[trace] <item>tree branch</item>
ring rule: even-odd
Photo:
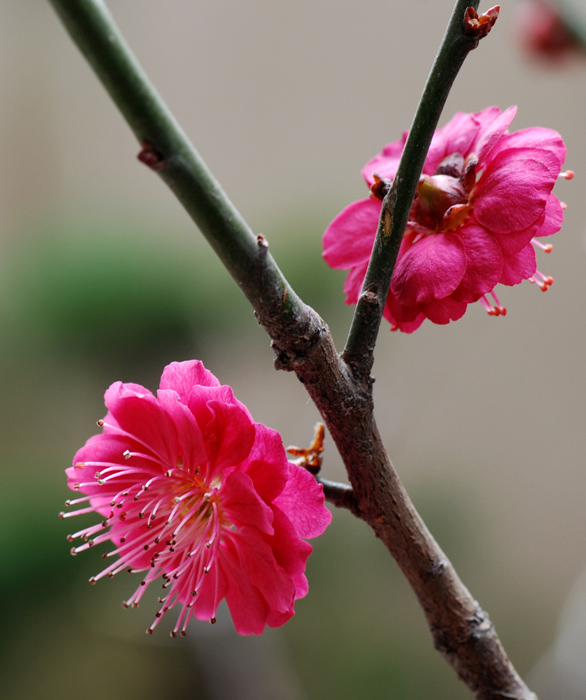
[[[348,509],[357,517],[361,517],[357,502],[352,488],[348,485],[327,480],[316,475],[316,479],[323,487],[324,495],[326,500],[337,507]]]
[[[376,237],[361,294],[357,304],[343,356],[345,360],[364,376],[368,376],[372,367],[374,350],[395,264],[419,180],[431,141],[445,103],[455,79],[468,53],[478,45],[479,37],[465,29],[464,16],[468,7],[478,8],[479,0],[458,0],[456,4],[418,105],[392,186],[383,201]]]
[[[353,511],[366,521],[389,550],[408,579],[424,611],[436,645],[479,700],[535,700],[510,663],[487,616],[460,581],[450,563],[417,514],[388,458],[374,420],[371,381],[367,375],[357,376],[338,355],[325,322],[295,295],[269,254],[265,239],[254,235],[222,191],[145,76],[100,0],[50,0],[77,44],[89,60],[143,146],[140,159],[155,170],[170,187],[211,244],[253,306],[258,319],[273,340],[276,368],[294,370],[323,416],[345,464],[351,485]]]

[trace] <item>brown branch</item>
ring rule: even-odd
[[[327,480],[316,475],[316,480],[323,486],[324,494],[326,501],[337,507],[347,509],[358,517],[361,517],[360,513],[353,489],[348,485]]]
[[[513,668],[488,617],[458,577],[453,567],[420,518],[402,485],[382,443],[373,415],[371,383],[358,381],[337,354],[330,335],[320,318],[316,314],[313,319],[315,331],[309,335],[320,340],[301,355],[296,347],[290,355],[283,341],[278,349],[277,364],[279,368],[294,370],[320,411],[344,461],[357,505],[357,514],[368,523],[393,556],[411,585],[424,611],[436,646],[479,700],[536,700]]]

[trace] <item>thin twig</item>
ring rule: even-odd
[[[322,484],[326,500],[337,507],[348,509],[355,515],[361,517],[357,502],[352,488],[348,485],[324,479],[319,476],[315,476],[318,483]]]
[[[350,365],[367,377],[373,363],[375,346],[395,264],[419,180],[431,141],[445,103],[455,79],[468,53],[478,45],[479,38],[473,34],[465,31],[464,16],[468,7],[478,8],[479,0],[458,0],[456,4],[418,105],[392,186],[383,201],[376,237],[361,294],[355,311],[343,356]]]

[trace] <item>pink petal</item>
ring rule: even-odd
[[[530,277],[536,272],[536,260],[535,251],[533,245],[529,244],[521,251],[513,256],[506,256],[504,259],[503,272],[499,281],[503,284],[511,286],[517,284]]]
[[[491,231],[503,234],[526,229],[542,216],[555,181],[550,172],[550,168],[558,161],[554,155],[535,149],[507,149],[496,156],[480,179],[475,188],[473,196],[474,214],[478,222]]]
[[[420,310],[418,306],[408,307],[401,304],[396,298],[394,294],[390,291],[387,298],[383,315],[391,324],[391,326],[399,329],[403,332],[411,333],[419,327],[426,317]]]
[[[249,590],[253,587],[260,591],[268,606],[282,612],[288,610],[292,605],[295,598],[295,588],[292,578],[276,561],[273,549],[268,542],[272,539],[262,536],[258,530],[246,526],[239,529],[233,538],[238,561],[237,586],[241,589],[248,585]],[[233,613],[232,605],[228,596],[228,602]]]
[[[228,546],[226,546],[208,573],[205,577],[195,598],[191,595],[191,591],[185,591],[185,593],[181,598],[182,604],[193,604],[192,615],[200,620],[208,621],[215,617],[219,603],[226,597],[229,589],[231,570],[226,565],[224,558],[224,554],[228,550]],[[249,631],[241,632],[237,627],[237,631],[243,634],[251,634]],[[266,601],[264,604],[266,610]]]
[[[534,236],[537,237],[543,237],[552,235],[559,231],[563,222],[564,216],[563,209],[557,197],[552,193],[549,197],[546,204],[544,221],[540,227],[535,231]]]
[[[466,270],[466,257],[463,245],[459,237],[449,233],[439,233],[427,236],[415,243],[399,260],[392,279],[391,289],[401,303],[407,306],[426,303],[449,296],[460,283]]]
[[[311,545],[299,538],[297,531],[287,516],[278,508],[274,508],[274,524],[275,534],[265,539],[272,547],[277,562],[292,579],[295,586],[295,599],[303,597],[308,593],[308,583],[304,574],[307,560],[312,551]]]
[[[478,115],[459,112],[443,127],[436,131],[433,137],[426,160],[424,170],[425,174],[433,175],[440,164],[445,158],[457,152],[466,158],[477,137],[480,127]],[[496,115],[500,115],[500,109],[496,108],[488,108],[485,112],[496,109]]]
[[[457,301],[469,303],[475,302],[482,296],[493,289],[497,283],[502,272],[503,260],[502,251],[494,236],[478,225],[473,223],[469,223],[460,229],[461,238],[466,254],[466,271],[457,289],[452,293],[451,298]]]
[[[337,269],[347,269],[369,260],[376,233],[382,204],[379,200],[365,199],[353,203],[344,209],[331,223],[326,230],[323,237],[323,256],[330,267]]]
[[[331,521],[332,516],[329,510],[324,505],[325,500],[322,487],[308,471],[294,464],[289,464],[289,478],[286,486],[282,493],[274,500],[274,505],[280,508],[294,526],[299,536],[303,538],[312,538],[322,534]]]
[[[479,139],[474,145],[473,150],[481,164],[503,136],[516,115],[517,110],[517,106],[511,106],[496,118],[492,122],[488,128],[483,128],[479,135]]]
[[[349,304],[356,304],[358,300],[366,274],[368,266],[368,261],[362,264],[352,268],[347,276],[344,286],[344,292],[346,295],[345,303]]]
[[[195,360],[182,362],[173,362],[166,366],[161,377],[160,386],[161,389],[171,389],[178,393],[184,405],[188,403],[189,396],[194,386],[198,385],[205,386],[218,386],[221,384],[214,375],[205,368],[202,362]]]
[[[238,471],[233,471],[223,481],[219,496],[222,504],[222,510],[228,520],[237,527],[248,526],[253,527],[266,534],[273,535],[273,514],[271,508],[264,503],[256,492],[252,479],[248,475]]]
[[[210,479],[227,467],[238,465],[248,457],[255,439],[255,429],[248,413],[242,410],[241,406],[229,404],[219,400],[209,400],[207,406],[213,413],[213,418],[206,427],[204,434],[207,443],[211,471],[207,473],[207,478]]]
[[[186,468],[195,470],[198,466],[207,462],[208,456],[202,431],[197,423],[193,414],[187,406],[183,404],[178,393],[169,389],[159,389],[157,396],[159,403],[175,423],[184,464]]]
[[[544,220],[544,215],[528,228],[523,230],[501,235],[501,234],[494,234],[495,239],[501,248],[504,256],[514,255],[524,248],[531,240],[542,225]]]
[[[452,321],[457,320],[463,316],[467,308],[467,303],[457,301],[449,297],[443,298],[420,306],[422,311],[433,323],[444,325]]]
[[[262,424],[256,423],[255,428],[256,434],[255,441],[248,457],[242,464],[241,468],[253,481],[255,490],[264,501],[271,502],[282,492],[286,485],[289,474],[289,464],[280,434]]]
[[[546,151],[554,155],[558,161],[559,167],[552,173],[556,177],[566,157],[566,148],[562,138],[558,132],[550,129],[539,127],[534,127],[521,130],[517,132],[503,136],[503,137],[490,155],[491,160],[502,151],[511,148],[527,148]]]
[[[106,391],[105,398],[106,405],[119,426],[130,435],[143,447],[143,451],[148,450],[154,455],[168,468],[175,467],[177,458],[177,433],[172,420],[161,407],[154,396],[141,386],[117,382]]]
[[[406,140],[408,132],[404,132],[401,139],[386,145],[382,152],[369,161],[362,170],[362,174],[369,187],[374,183],[373,173],[377,173],[381,178],[394,179]]]

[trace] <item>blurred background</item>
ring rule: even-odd
[[[139,382],[155,390],[165,363],[197,357],[249,407],[255,419],[280,431],[286,444],[308,444],[318,415],[293,375],[274,372],[269,342],[240,293],[189,219],[154,173],[137,162],[138,145],[46,2],[0,0],[0,592],[0,694],[5,698],[140,700],[198,698],[459,700],[471,695],[434,649],[423,616],[395,564],[364,524],[339,510],[308,563],[310,591],[287,626],[258,638],[238,638],[224,613],[215,627],[192,621],[185,639],[169,639],[170,618],[149,638],[144,632],[157,609],[156,592],[135,611],[119,606],[138,584],[126,575],[90,587],[86,579],[103,568],[99,552],[71,558],[66,537],[76,524],[57,518],[68,495],[63,471],[104,414],[103,391],[115,380]],[[489,105],[520,107],[513,128],[548,126],[563,134],[576,179],[558,184],[556,194],[569,205],[551,256],[538,255],[539,268],[556,279],[547,295],[529,283],[499,291],[507,318],[489,318],[478,303],[458,322],[446,327],[426,323],[412,336],[381,331],[374,370],[377,419],[392,458],[418,509],[474,596],[489,613],[513,662],[544,699],[585,699],[584,679],[571,675],[586,655],[586,531],[585,408],[586,201],[582,187],[586,171],[586,61],[576,56],[550,66],[522,52],[517,3],[505,2],[493,33],[468,58],[449,99],[441,124],[458,111],[477,111]],[[359,172],[366,161],[407,129],[453,5],[452,0],[298,0],[292,4],[263,0],[109,1],[109,6],[139,58],[189,136],[255,232],[263,233],[292,286],[330,323],[337,345],[342,348],[352,311],[343,304],[343,273],[331,271],[321,259],[321,233],[343,206],[367,193]],[[344,481],[343,467],[331,443],[326,443],[324,477]]]

